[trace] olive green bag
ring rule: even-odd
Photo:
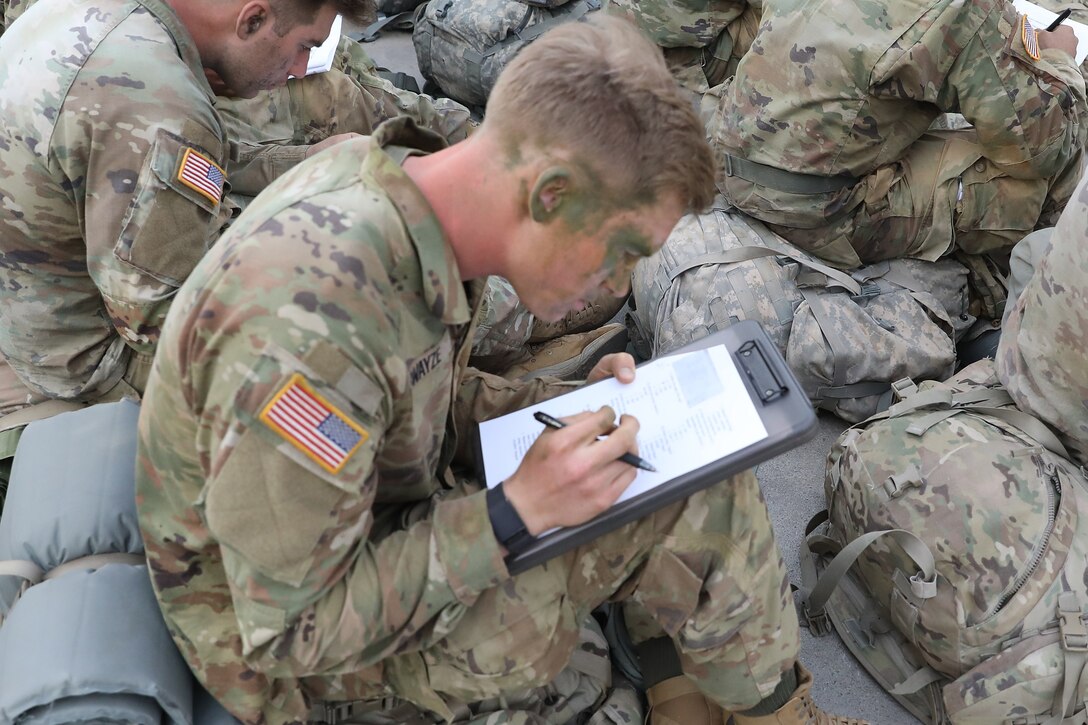
[[[857,658],[885,688],[920,719],[934,723],[1084,723],[1088,680],[1088,518],[1079,515],[1088,505],[1088,482],[1052,432],[1038,420],[1018,410],[996,379],[991,360],[981,360],[946,383],[928,383],[884,412],[845,431],[829,453],[825,481],[828,509],[810,522],[803,547],[803,619],[815,633],[827,633],[832,626]]]

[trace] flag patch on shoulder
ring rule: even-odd
[[[200,193],[217,205],[221,200],[226,176],[222,168],[206,157],[192,148],[185,147],[177,177],[182,183]]]
[[[1033,60],[1039,60],[1041,55],[1038,43],[1038,32],[1033,26],[1028,18],[1025,14],[1022,18],[1022,39],[1025,51]]]
[[[261,412],[259,419],[330,473],[338,473],[353,454],[369,437],[368,433],[348,416],[314,390],[299,373],[294,373]]]

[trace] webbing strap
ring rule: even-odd
[[[710,264],[730,264],[762,258],[780,256],[789,258],[805,267],[812,269],[833,280],[852,294],[861,294],[861,285],[847,274],[823,264],[806,258],[796,252],[757,245],[748,245],[742,247],[699,255],[669,271],[668,275],[671,282],[693,268]]]
[[[994,408],[971,405],[965,408],[975,412],[1004,420],[1024,432],[1027,436],[1054,453],[1067,460],[1072,460],[1071,454],[1046,424],[1034,416],[1017,409],[1003,408]]]
[[[925,542],[913,533],[904,529],[888,529],[868,532],[854,539],[835,556],[806,598],[809,609],[814,612],[822,611],[827,600],[849,568],[866,549],[876,541],[886,536],[895,540],[903,550],[915,563],[923,577],[911,576],[910,580],[913,593],[920,598],[930,598],[935,595],[935,582],[936,574],[934,558]]]
[[[56,399],[50,399],[18,410],[0,418],[0,432],[27,425],[33,422],[51,417],[60,413],[81,409],[86,406],[80,403]]]
[[[145,565],[146,561],[143,554],[116,553],[116,552],[84,556],[63,563],[47,571],[42,569],[32,562],[25,560],[10,560],[0,561],[0,576],[15,576],[26,580],[29,585],[37,584],[44,580],[54,579],[72,571],[97,569],[109,564]]]
[[[913,694],[930,684],[941,680],[945,677],[928,666],[924,666],[916,671],[889,691],[890,693],[898,695],[908,695]]]
[[[569,661],[567,666],[576,671],[589,676],[603,683],[609,683],[611,679],[611,664],[609,658],[592,654],[582,649],[575,649]]]
[[[726,176],[734,176],[762,186],[789,193],[809,195],[833,192],[856,185],[859,181],[858,177],[845,175],[831,176],[824,176],[788,171],[746,159],[726,154],[724,162],[724,172]]]
[[[838,331],[828,315],[821,297],[812,290],[801,287],[801,292],[805,300],[809,303],[810,309],[828,344],[831,349],[831,357],[833,361],[833,369],[831,387],[836,389],[846,384],[846,366],[842,364],[850,350],[850,346],[848,342]]]
[[[354,33],[348,33],[348,37],[361,43],[372,42],[378,38],[382,30],[390,26],[397,30],[408,31],[413,30],[415,9],[412,9],[384,17],[370,24],[360,32]]]
[[[815,393],[816,397],[828,399],[838,399],[861,398],[873,395],[881,395],[891,389],[891,384],[887,382],[868,381],[831,387],[818,387]]]

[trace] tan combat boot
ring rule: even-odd
[[[613,323],[585,333],[567,335],[546,342],[529,345],[527,356],[507,369],[502,376],[513,379],[530,379],[546,376],[553,376],[568,380],[582,380],[605,354],[625,351],[627,344],[626,328],[623,324]]]
[[[813,679],[811,673],[798,662],[796,666],[798,685],[789,701],[773,713],[761,716],[747,716],[735,713],[732,718],[733,725],[868,725],[868,721],[829,714],[819,709],[812,700],[811,693]]]
[[[664,680],[648,688],[646,692],[649,708],[646,721],[647,725],[720,725],[725,722],[725,715],[721,707],[706,697],[689,678],[681,675]]]
[[[629,295],[621,297],[606,294],[588,302],[584,309],[570,312],[561,320],[554,322],[544,322],[538,319],[534,321],[529,340],[532,344],[553,339],[560,336],[590,331],[611,321],[625,303]]]

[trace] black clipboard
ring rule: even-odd
[[[676,354],[723,345],[730,354],[767,431],[767,436],[758,442],[700,468],[684,474],[641,494],[616,504],[589,521],[576,526],[557,529],[539,537],[518,555],[507,555],[505,562],[510,574],[520,573],[692,494],[727,477],[737,474],[803,443],[815,434],[817,426],[816,414],[798,382],[777,348],[757,321],[742,321],[669,353]],[[479,436],[477,431],[477,460],[482,461]],[[485,481],[481,463],[480,480]]]

